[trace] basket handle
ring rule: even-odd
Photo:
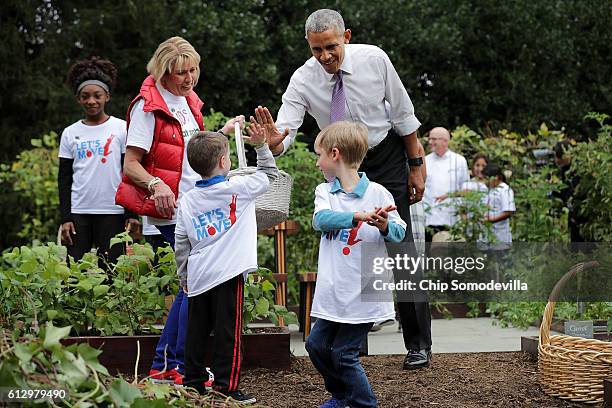
[[[247,167],[247,165],[244,147],[244,141],[243,141],[239,122],[234,122],[234,131],[236,147],[237,155],[238,156],[239,168],[242,169]]]
[[[549,297],[544,313],[540,328],[539,343],[541,345],[550,343],[550,332],[555,306],[561,291],[567,282],[572,279],[579,273],[600,266],[600,263],[596,261],[589,261],[587,262],[582,262],[575,265],[556,283]]]

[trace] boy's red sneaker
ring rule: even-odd
[[[149,380],[154,383],[161,384],[168,384],[177,383],[179,380],[182,386],[182,375],[178,373],[176,369],[171,369],[166,371],[162,371],[151,369],[149,373]]]
[[[183,376],[179,374],[175,377],[174,381],[174,385],[178,387],[182,387],[183,385]]]

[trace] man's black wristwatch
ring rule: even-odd
[[[408,166],[413,167],[421,166],[423,164],[423,160],[422,157],[417,157],[415,158],[411,158],[407,159]]]

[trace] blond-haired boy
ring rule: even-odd
[[[375,407],[377,402],[358,357],[361,344],[374,322],[393,318],[394,310],[392,298],[387,302],[366,302],[362,300],[362,279],[361,257],[364,244],[370,245],[368,249],[380,256],[386,256],[385,241],[401,242],[405,234],[406,224],[397,213],[393,197],[383,186],[369,181],[365,174],[356,172],[368,151],[367,128],[361,122],[334,122],[321,131],[315,141],[315,151],[318,155],[317,166],[323,173],[327,182],[316,187],[315,208],[313,223],[315,229],[322,232],[319,252],[317,285],[311,315],[317,320],[306,342],[306,348],[313,363],[324,378],[326,389],[333,396],[321,406],[327,408],[348,406]]]

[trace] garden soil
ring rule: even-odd
[[[402,370],[403,355],[363,356],[362,362],[381,408],[396,407],[469,408],[502,407],[506,408],[523,407],[584,407],[584,406],[545,395],[537,382],[537,365],[527,355],[520,352],[494,353],[435,354],[430,368],[413,371]],[[259,405],[271,407],[304,408],[317,407],[328,398],[322,379],[307,357],[292,358],[292,370],[276,372],[264,369],[243,370],[241,389],[257,397]]]

